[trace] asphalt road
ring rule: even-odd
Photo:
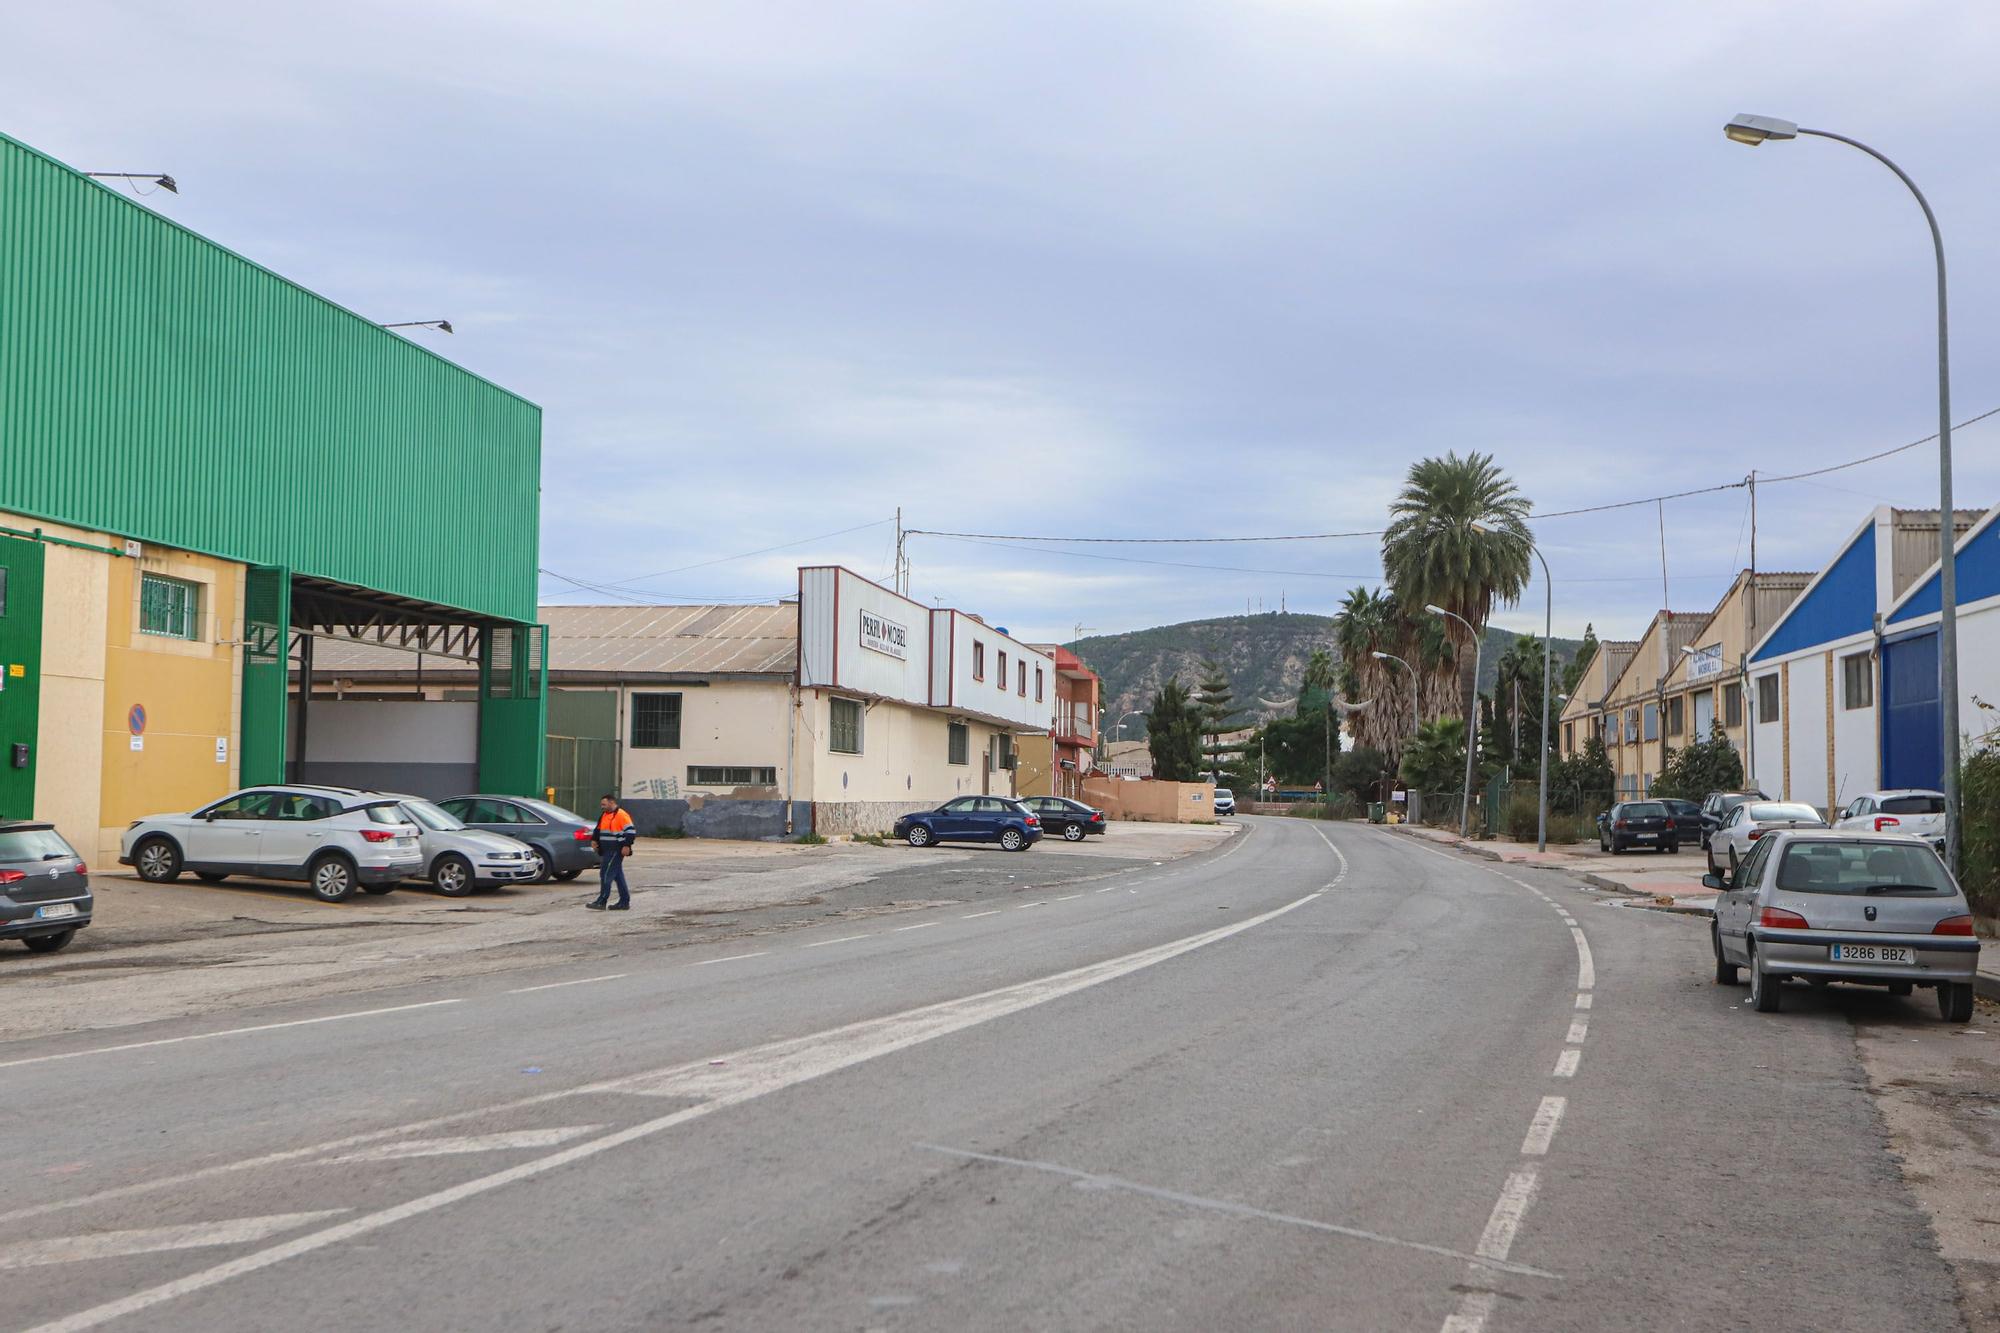
[[[0,1326],[45,1329],[964,1329],[1089,1328],[1538,1329],[1805,1327],[1935,1330],[1962,1326],[1950,1277],[1889,1153],[1842,1014],[1807,1002],[1775,1021],[1709,981],[1706,938],[1682,919],[1600,905],[1558,876],[1502,871],[1376,829],[1254,819],[1218,852],[940,908],[667,951],[638,934],[622,953],[559,966],[0,1046]]]

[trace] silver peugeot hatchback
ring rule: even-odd
[[[1711,872],[1703,882],[1722,891],[1716,905],[1712,939],[1717,984],[1735,984],[1739,967],[1749,972],[1753,1008],[1768,1013],[1780,1010],[1781,982],[1792,976],[1820,986],[1836,981],[1886,987],[1894,994],[1909,995],[1916,987],[1934,988],[1943,1018],[1962,1023],[1972,1016],[1979,949],[1967,900],[1929,843],[1910,836],[1815,829],[1777,832],[1760,839],[1732,877]]]

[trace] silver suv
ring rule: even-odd
[[[1703,883],[1722,890],[1716,904],[1712,938],[1717,984],[1734,984],[1740,967],[1749,971],[1752,1005],[1759,1013],[1780,1010],[1782,981],[1793,976],[1821,986],[1837,981],[1887,987],[1893,995],[1907,995],[1919,986],[1936,990],[1940,1012],[1947,1021],[1964,1022],[1971,1018],[1980,946],[1967,900],[1929,843],[1909,836],[1800,829],[1764,835],[1729,879],[1712,870]]]
[[[307,882],[318,898],[332,903],[347,900],[359,889],[380,894],[425,871],[419,831],[392,796],[343,788],[300,784],[248,788],[192,812],[157,816],[131,823],[121,841],[120,863],[134,867],[142,879],[156,883],[172,881],[185,870],[212,884],[232,875]]]

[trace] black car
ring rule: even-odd
[[[1678,851],[1678,837],[1673,818],[1661,800],[1643,800],[1618,803],[1597,819],[1601,849],[1615,855],[1634,848],[1664,852]]]
[[[1749,801],[1767,801],[1772,799],[1758,789],[1722,792],[1710,792],[1700,805],[1701,826],[1700,841],[1704,850],[1709,847],[1711,834],[1724,823],[1735,808]]]
[[[78,930],[91,924],[93,901],[86,864],[51,824],[11,821],[0,825],[0,939],[20,939],[32,953],[54,953],[69,944]]]
[[[544,801],[501,795],[463,795],[434,803],[470,828],[502,834],[526,844],[540,860],[533,883],[551,879],[568,881],[600,864],[591,836],[596,822]]]
[[[1704,827],[1699,803],[1677,798],[1653,798],[1666,807],[1673,822],[1677,841],[1690,843],[1699,841]]]
[[[1020,802],[1040,818],[1044,832],[1072,842],[1082,841],[1089,834],[1103,834],[1107,826],[1103,811],[1071,799],[1053,796],[1024,797]]]

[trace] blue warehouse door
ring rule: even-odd
[[[1939,788],[1942,774],[1942,747],[1938,639],[1935,632],[1884,643],[1882,662],[1882,719],[1883,783],[1884,788]]]

